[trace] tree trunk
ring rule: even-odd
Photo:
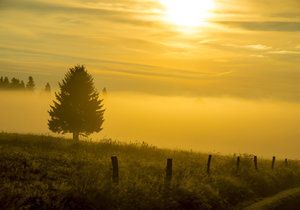
[[[79,132],[73,132],[73,140],[75,141],[79,141]]]

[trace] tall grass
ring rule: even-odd
[[[46,136],[24,135],[0,133],[0,203],[1,209],[13,209],[17,208],[34,209],[165,209],[228,209],[242,202],[249,201],[272,194],[287,188],[300,185],[300,165],[298,161],[290,161],[289,166],[285,167],[283,161],[277,160],[275,170],[271,170],[271,161],[258,158],[258,172],[254,169],[252,155],[241,155],[240,172],[236,172],[236,156],[227,156],[213,155],[211,170],[211,176],[206,175],[207,154],[169,150],[164,150],[145,144],[124,144],[105,139],[100,143],[86,142],[74,143],[70,140]],[[111,180],[111,164],[110,159],[111,155],[118,155],[120,179],[119,185],[114,184]],[[173,157],[173,179],[170,187],[166,187],[164,181],[166,158]]]

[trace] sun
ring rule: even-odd
[[[188,27],[197,27],[203,25],[207,20],[209,18],[212,16],[212,11],[215,7],[215,3],[214,0],[160,0],[161,4],[164,6],[165,10],[165,20],[171,23],[179,26]]]

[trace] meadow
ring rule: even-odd
[[[214,209],[231,209],[290,188],[300,186],[300,165],[299,161],[289,159],[287,167],[282,160],[276,160],[274,171],[271,167],[271,158],[267,160],[258,157],[258,171],[253,168],[253,155],[248,154],[240,155],[241,159],[239,171],[236,170],[236,155],[224,155],[213,154],[212,158],[210,175],[207,174],[206,167],[208,154],[185,151],[162,149],[143,143],[136,143],[126,144],[108,139],[104,139],[97,143],[89,141],[83,141],[75,143],[68,139],[47,136],[0,133],[0,203],[1,209],[135,209],[201,209],[205,210]],[[111,178],[112,174],[111,155],[117,155],[119,162],[119,184],[113,183]],[[169,186],[165,184],[166,158],[173,158],[173,179]]]

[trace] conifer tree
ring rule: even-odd
[[[0,78],[0,88],[2,89],[4,86],[4,79],[2,75]]]
[[[26,87],[27,89],[32,91],[33,89],[34,91],[35,85],[35,84],[32,76],[29,76],[28,79],[28,83],[27,81]]]
[[[102,90],[102,94],[105,98],[107,95],[107,89],[104,87]]]
[[[51,87],[49,83],[46,83],[45,87],[44,91],[45,89],[45,92],[51,92]]]
[[[17,79],[13,77],[11,80],[10,87],[10,89],[20,89],[21,84],[19,80],[20,79]]]
[[[10,84],[8,77],[5,77],[3,81],[3,87],[6,89],[8,89]]]
[[[102,129],[104,109],[103,110],[102,100],[99,99],[99,94],[95,88],[92,76],[87,71],[85,67],[81,65],[78,65],[69,69],[61,83],[59,83],[60,91],[55,93],[56,97],[54,104],[50,106],[48,126],[51,131],[59,133],[73,133],[73,140],[78,141],[81,134],[86,136],[94,132],[100,132]]]
[[[20,87],[21,89],[25,89],[25,84],[23,80],[21,80]]]

